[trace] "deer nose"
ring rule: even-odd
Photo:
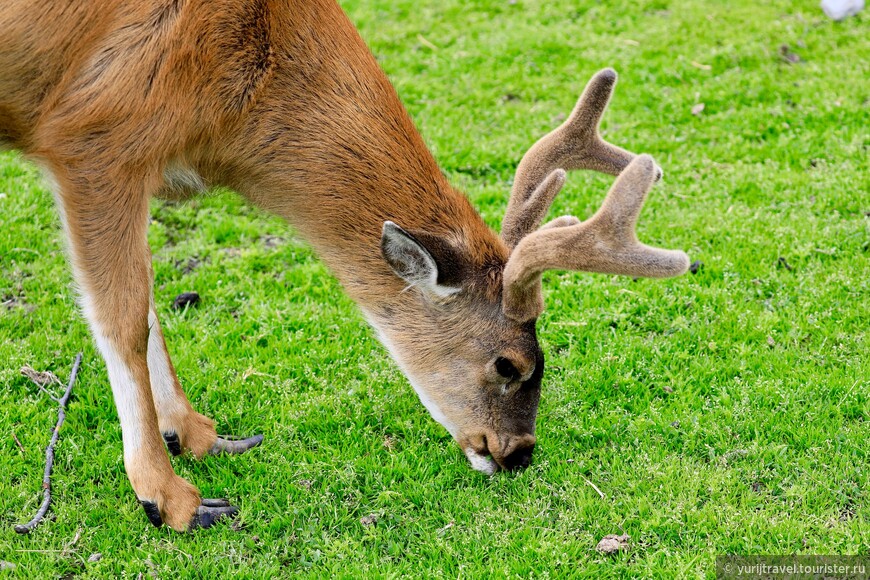
[[[503,467],[507,470],[512,471],[522,469],[527,467],[530,465],[535,444],[533,440],[530,445],[523,446],[518,448],[513,451],[502,460]]]

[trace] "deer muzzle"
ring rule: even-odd
[[[512,435],[499,437],[494,433],[489,433],[476,436],[459,442],[465,453],[473,469],[491,475],[497,471],[516,471],[528,467],[531,463],[532,457],[536,442],[535,436],[531,434]]]

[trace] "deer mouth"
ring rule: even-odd
[[[472,438],[461,445],[473,469],[491,476],[498,471],[509,469],[500,458],[499,440],[495,433],[484,433]]]
[[[471,465],[474,470],[484,473],[488,475],[492,475],[499,470],[499,466],[488,451],[481,452],[477,451],[472,447],[466,447],[464,452]]]
[[[488,438],[485,434],[480,436],[476,444],[471,441],[465,441],[461,446],[473,469],[491,475],[498,471],[517,471],[528,467],[531,463],[536,441],[534,435],[528,434],[510,436],[502,447],[494,435]],[[495,448],[489,447],[494,444]]]

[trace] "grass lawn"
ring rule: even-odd
[[[684,249],[703,264],[697,274],[661,281],[558,272],[544,276],[547,310],[537,325],[548,362],[538,420],[538,447],[529,470],[489,477],[473,471],[445,430],[433,421],[334,278],[285,224],[222,193],[178,206],[154,202],[150,236],[156,272],[155,295],[175,365],[195,408],[217,420],[219,433],[267,436],[263,446],[240,457],[175,458],[172,465],[208,497],[226,497],[241,506],[241,531],[225,525],[186,536],[148,524],[123,470],[121,437],[104,365],[77,310],[52,197],[35,169],[13,154],[0,155],[0,560],[17,565],[1,577],[310,577],[712,577],[716,554],[870,554],[870,165],[868,161],[870,114],[870,10],[838,24],[825,18],[816,1],[540,0],[347,0],[342,3],[392,80],[443,169],[468,194],[492,227],[499,227],[515,167],[526,148],[568,113],[589,75],[608,65],[621,77],[604,124],[608,140],[655,157],[666,171],[640,218],[640,238],[652,244]],[[27,537],[11,528],[29,519],[39,504],[45,446],[56,419],[56,406],[18,372],[25,364],[66,378],[77,351],[85,356],[57,450],[52,518]],[[551,213],[587,216],[597,208],[613,177],[573,173]],[[629,534],[631,549],[607,557],[594,550],[603,535]],[[174,296],[192,289],[203,295],[201,307],[181,312],[170,309]]]

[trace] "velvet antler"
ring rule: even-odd
[[[582,222],[570,217],[557,219],[522,239],[512,252],[503,274],[503,309],[508,317],[521,321],[537,318],[543,310],[543,302],[540,289],[541,275],[545,270],[564,269],[648,277],[668,277],[683,274],[689,266],[688,256],[683,251],[654,248],[640,243],[635,235],[635,224],[648,192],[658,177],[658,168],[650,156],[642,155],[635,158],[619,176],[606,197],[601,207],[589,220]]]
[[[611,96],[617,77],[616,71],[609,68],[597,72],[588,83],[571,114],[563,124],[541,139],[530,148],[518,165],[510,199],[502,224],[502,239],[513,249],[522,238],[537,228],[565,181],[565,170],[580,169],[591,169],[617,176],[631,161],[635,155],[602,139],[599,134],[598,127]]]
[[[611,69],[604,69],[592,77],[571,114],[565,123],[538,141],[526,154],[518,166],[509,204],[502,225],[502,239],[513,249],[503,274],[503,308],[506,315],[521,322],[535,318],[544,310],[540,286],[541,274],[548,269],[566,269],[649,277],[668,277],[685,273],[689,263],[687,255],[681,251],[653,248],[639,243],[634,228],[647,193],[661,176],[661,171],[649,155],[638,156],[604,141],[599,134],[598,127],[611,95],[618,75]],[[566,169],[591,169],[619,176],[597,213],[584,223],[571,216],[559,217],[536,230],[566,180]]]

